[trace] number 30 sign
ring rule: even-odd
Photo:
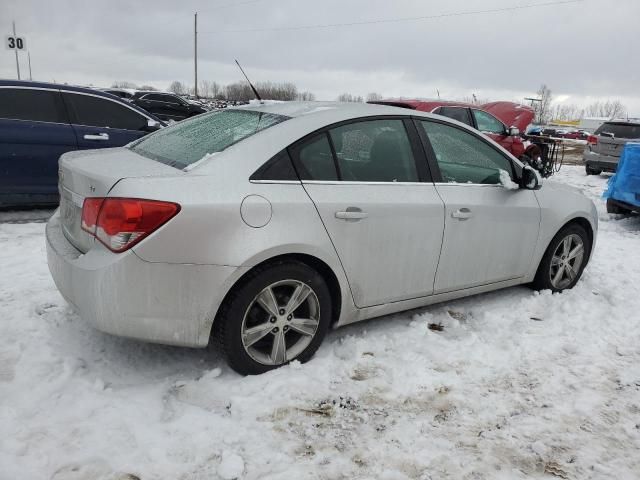
[[[15,36],[6,36],[5,39],[6,39],[5,44],[6,48],[10,50],[24,50],[26,47],[26,41],[24,38]]]

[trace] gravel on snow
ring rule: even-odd
[[[85,325],[59,295],[47,270],[43,223],[0,223],[0,479],[66,480],[183,479],[440,479],[595,478],[638,479],[640,468],[640,218],[607,215],[601,196],[607,176],[586,177],[580,167],[564,167],[556,179],[580,188],[598,204],[601,226],[594,256],[581,281],[573,290],[554,295],[518,287],[358,324],[331,332],[315,358],[304,366],[296,363],[261,376],[242,378],[227,368],[214,349],[194,350],[146,344],[107,336]],[[443,324],[443,331],[430,331],[428,323]]]

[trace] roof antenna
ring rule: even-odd
[[[260,101],[260,103],[264,103],[258,92],[254,86],[249,79],[239,63],[236,58],[235,62],[238,66],[241,71],[249,84],[256,98],[256,99]]]

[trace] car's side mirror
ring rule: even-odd
[[[144,127],[144,130],[151,132],[159,130],[161,128],[161,124],[157,121],[152,119],[148,119],[146,127]]]
[[[507,130],[508,136],[516,136],[520,135],[520,130],[516,127],[514,126],[512,126]]]
[[[542,178],[539,172],[530,166],[529,165],[525,165],[522,170],[522,176],[521,174],[520,184],[521,188],[524,188],[530,190],[539,190],[542,186]]]

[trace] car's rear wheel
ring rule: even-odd
[[[321,344],[330,323],[332,309],[330,293],[322,276],[304,263],[293,261],[284,261],[261,267],[253,271],[225,301],[215,322],[214,332],[230,366],[240,374],[259,374],[286,364],[293,360],[304,362],[310,359]]]
[[[603,172],[602,171],[601,169],[596,169],[592,168],[587,165],[585,166],[586,174],[589,175],[599,175]]]
[[[591,240],[585,229],[576,223],[566,226],[553,238],[542,259],[532,286],[537,290],[548,289],[557,292],[572,288],[579,280],[587,264],[591,247]]]

